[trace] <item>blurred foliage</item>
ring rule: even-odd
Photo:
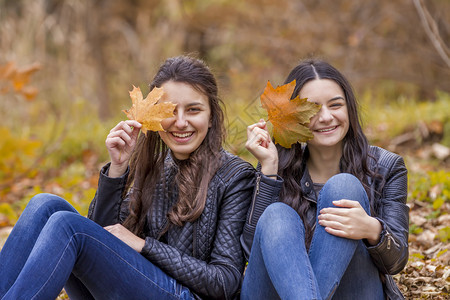
[[[409,181],[410,191],[409,197],[417,201],[427,202],[431,204],[435,210],[439,209],[445,202],[450,202],[450,171],[441,170],[436,172],[427,172],[425,175],[421,174],[413,174],[409,177]]]
[[[424,101],[434,98],[436,89],[449,93],[450,69],[441,57],[424,29],[412,0],[382,0],[373,2],[349,0],[329,1],[251,0],[247,1],[229,0],[145,0],[124,1],[114,0],[82,1],[36,0],[31,2],[22,0],[0,0],[0,64],[12,61],[28,64],[36,61],[45,66],[39,73],[40,87],[44,91],[55,90],[59,98],[49,99],[56,107],[62,98],[72,102],[78,98],[89,99],[96,107],[98,115],[104,120],[116,115],[115,111],[125,108],[126,91],[134,83],[147,84],[160,63],[168,57],[185,53],[194,53],[208,63],[217,76],[223,94],[234,103],[236,99],[251,100],[262,90],[267,80],[280,85],[290,69],[301,59],[313,56],[324,58],[344,72],[359,92],[372,87],[392,101],[403,95]],[[426,10],[432,17],[439,41],[450,41],[450,2],[445,0],[424,1]],[[444,53],[449,54],[448,45],[441,43]]]
[[[383,98],[378,98],[374,96],[372,91],[368,90],[362,97],[361,103],[363,108],[363,123],[373,125],[365,131],[369,138],[375,143],[382,142],[382,140],[389,141],[398,136],[408,131],[419,131],[421,127],[426,129],[440,136],[439,141],[448,147],[450,147],[450,109],[450,94],[441,92],[436,92],[436,98],[433,102],[429,99],[418,99],[402,96],[395,100]],[[415,135],[419,145],[422,142],[420,132]]]
[[[41,142],[31,139],[13,136],[8,128],[0,128],[0,136],[2,137],[0,140],[0,153],[2,154],[2,158],[0,161],[0,181],[4,181],[16,177],[21,174],[28,172],[32,172],[30,168],[36,159],[37,153],[41,146]]]

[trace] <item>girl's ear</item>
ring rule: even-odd
[[[212,116],[209,120],[208,128],[211,128],[212,126]]]

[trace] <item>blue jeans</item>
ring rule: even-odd
[[[245,275],[240,299],[332,299],[384,299],[383,288],[377,269],[373,263],[363,241],[336,237],[326,232],[323,226],[317,224],[317,215],[322,208],[333,206],[332,201],[342,199],[358,200],[367,213],[369,213],[369,203],[365,190],[357,178],[349,174],[339,174],[329,179],[319,194],[315,229],[308,253],[305,246],[305,231],[303,223],[296,211],[289,206],[280,202],[274,203],[268,206],[258,221],[256,229],[248,266]]]
[[[94,222],[80,215],[68,202],[57,196],[49,194],[41,194],[32,198],[14,227],[0,254],[0,299],[55,299],[64,286],[71,299],[193,299],[192,293],[137,252]]]

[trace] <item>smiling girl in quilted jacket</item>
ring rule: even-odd
[[[132,120],[122,121],[110,131],[105,143],[112,161],[102,168],[96,195],[90,206],[88,218],[82,216],[66,201],[54,195],[42,194],[33,197],[18,221],[0,254],[0,299],[54,299],[64,286],[71,299],[231,299],[238,293],[245,261],[239,241],[254,186],[254,168],[249,164],[221,149],[225,134],[222,111],[215,78],[202,61],[189,57],[181,56],[168,59],[160,68],[150,86],[151,91],[156,87],[163,88],[164,93],[160,101],[176,103],[174,116],[160,121],[164,131],[139,134],[142,124]]]

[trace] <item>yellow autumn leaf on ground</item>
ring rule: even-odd
[[[290,101],[296,83],[295,80],[290,83],[280,86],[274,89],[269,80],[263,93],[260,97],[262,106],[268,113],[268,120],[273,126],[273,135],[275,142],[286,148],[291,148],[292,144],[299,142],[304,142],[313,138],[313,134],[307,126],[310,122],[310,118],[319,111],[321,106],[311,102],[308,102],[306,98],[300,99],[298,96]]]
[[[129,92],[133,104],[129,110],[123,110],[129,119],[135,120],[142,124],[141,131],[146,134],[148,130],[153,131],[164,131],[164,130],[160,123],[162,120],[173,116],[173,112],[176,106],[176,104],[169,102],[158,103],[164,92],[162,88],[155,88],[149,93],[145,99],[144,99],[140,88],[133,86],[133,90]]]

